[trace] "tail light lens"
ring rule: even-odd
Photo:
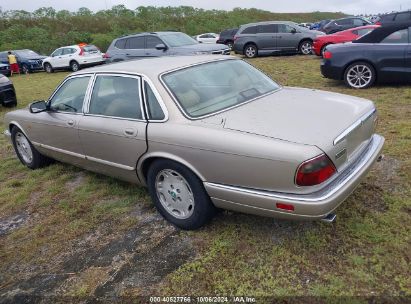
[[[239,38],[236,34],[233,39],[234,39],[235,42],[238,38]]]
[[[110,56],[107,52],[103,55],[103,58],[107,59],[111,57]]]
[[[383,24],[379,21],[374,24],[378,25],[382,25]]]
[[[84,55],[84,51],[83,47],[80,47],[80,51],[79,55],[81,56]]]
[[[331,59],[332,57],[332,53],[329,51],[325,51],[323,55],[323,58],[326,59]]]
[[[304,162],[298,167],[295,179],[295,183],[300,186],[310,186],[320,184],[330,178],[334,174],[336,173],[336,169],[334,165],[331,161],[324,153],[312,159],[308,160]]]

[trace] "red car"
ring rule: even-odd
[[[326,46],[330,44],[335,44],[339,43],[350,42],[368,33],[380,25],[367,25],[365,26],[357,27],[342,31],[332,34],[322,36],[318,36],[314,41],[313,46],[313,50],[317,56],[322,56]]]

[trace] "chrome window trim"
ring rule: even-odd
[[[83,115],[84,106],[87,101],[87,94],[88,90],[90,87],[91,81],[93,77],[93,73],[84,73],[86,74],[71,75],[67,77],[61,82],[48,99],[46,103],[50,106],[53,98],[62,86],[68,81],[75,78],[86,77],[90,77],[89,82],[86,89],[85,95],[83,101],[83,105],[81,111],[82,112],[78,112],[58,111],[52,111],[52,113],[70,114],[75,115]]]
[[[150,122],[164,122],[168,120],[168,113],[164,104],[161,99],[160,95],[155,87],[149,79],[145,77],[143,77],[142,90],[144,98],[144,104],[146,109],[147,117],[148,115],[147,120]],[[152,119],[149,117],[148,104],[148,100],[146,94],[144,85],[146,82],[148,86],[149,86],[156,98],[162,110],[164,117],[163,119]]]
[[[369,111],[363,115],[355,122],[350,126],[334,139],[333,144],[334,146],[341,142],[342,141],[351,133],[356,129],[359,127],[372,116],[376,113],[376,108],[373,108],[373,109]]]
[[[283,88],[275,82],[278,86],[278,89],[268,92],[267,93],[254,98],[232,106],[222,109],[218,111],[201,116],[195,117],[190,116],[182,107],[177,99],[163,80],[163,76],[167,74],[171,73],[188,68],[209,63],[232,60],[240,60],[248,64],[254,68],[261,72],[267,77],[273,81],[271,77],[270,77],[259,69],[255,67],[249,63],[247,61],[235,58],[217,58],[219,59],[210,60],[181,67],[177,68],[167,71],[163,72],[158,76],[161,83],[171,97],[175,104],[176,104],[183,116],[190,120],[199,120],[216,115],[221,113],[238,107],[267,96],[277,92]]]
[[[84,115],[86,116],[101,117],[119,119],[123,120],[136,121],[146,122],[147,120],[143,106],[144,101],[143,100],[142,92],[141,91],[142,86],[142,81],[141,76],[133,74],[116,73],[100,72],[96,72],[98,73],[94,73],[94,77],[92,85],[90,89],[90,94],[86,102],[86,107],[84,110]],[[105,115],[89,113],[89,109],[94,87],[96,81],[99,76],[103,77],[104,76],[112,76],[117,77],[132,78],[137,80],[138,81],[139,91],[140,105],[140,109],[142,114],[142,118],[140,119],[129,118]]]

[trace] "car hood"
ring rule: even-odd
[[[37,56],[32,56],[26,57],[22,57],[22,59],[31,60],[42,60],[46,58],[46,56],[42,56],[41,55]]]
[[[264,97],[217,115],[224,123],[224,128],[301,144],[314,145],[327,153],[334,153],[335,149],[340,147],[334,147],[333,142],[339,135],[364,115],[373,110],[374,106],[371,101],[364,99],[341,94],[309,89],[287,87]],[[367,127],[366,131],[356,136],[354,145],[359,144],[370,138],[373,131],[373,126]],[[352,151],[347,152],[352,152],[357,147],[352,147]],[[216,119],[211,117],[209,119]]]
[[[197,43],[199,44],[188,45],[179,47],[175,47],[173,48],[174,50],[183,51],[202,52],[207,52],[218,51],[227,49],[227,47],[226,45],[211,43],[203,44],[205,43]]]

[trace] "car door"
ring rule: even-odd
[[[405,64],[406,70],[408,77],[408,81],[410,81],[411,83],[411,27],[409,27],[408,30],[408,44],[405,56]]]
[[[136,37],[131,37],[127,39],[125,47],[126,57],[129,59],[136,59],[141,58],[146,56],[145,53],[145,36],[138,36]]]
[[[266,25],[261,25],[257,27],[258,46],[260,50],[276,50],[277,48],[277,35],[278,31],[277,28],[277,24],[264,24]]]
[[[62,54],[60,59],[61,61],[61,67],[68,67],[70,66],[70,62],[73,58],[73,53],[76,51],[74,50],[76,49],[67,47],[68,48],[63,48]]]
[[[136,177],[135,169],[139,157],[146,152],[147,147],[146,142],[146,131],[147,123],[143,108],[141,94],[141,81],[140,77],[136,76],[113,74],[97,74],[94,81],[90,99],[86,108],[85,114],[81,119],[79,125],[79,135],[88,163],[89,168],[95,171],[133,181]]]
[[[32,141],[40,145],[41,149],[54,158],[68,162],[82,165],[84,157],[83,150],[79,140],[78,131],[78,125],[83,113],[83,106],[90,82],[91,75],[79,75],[67,78],[56,90],[48,101],[49,111],[32,114],[32,124],[27,130],[29,136]]]
[[[162,56],[166,53],[166,50],[157,50],[156,47],[157,45],[162,44],[166,45],[165,44],[161,39],[153,35],[148,35],[146,36],[145,49],[145,56],[151,57],[155,57]]]
[[[278,24],[277,44],[277,48],[282,51],[289,51],[296,50],[300,41],[301,33],[300,33],[293,27],[287,24]]]
[[[378,61],[379,75],[380,80],[385,81],[391,81],[394,79],[403,80],[408,77],[407,70],[407,57],[409,49],[409,34],[408,29],[404,29],[392,33],[385,38],[378,44],[377,43],[373,51]]]
[[[59,48],[52,53],[50,57],[50,63],[54,69],[55,68],[62,67],[62,59],[63,49],[65,48]]]

